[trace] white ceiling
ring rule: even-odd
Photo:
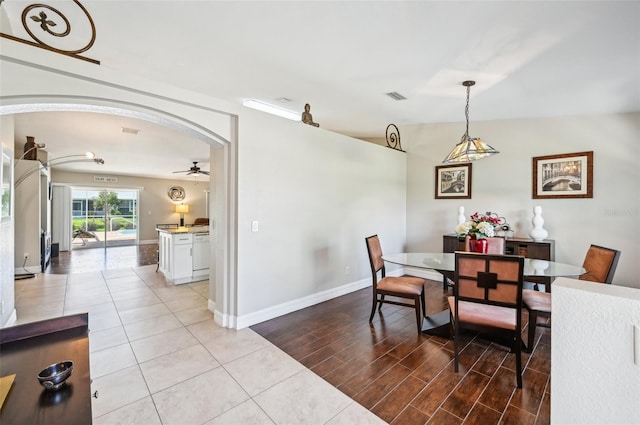
[[[471,79],[478,82],[471,90],[470,120],[484,120],[640,111],[640,1],[313,1],[83,1],[96,24],[96,44],[84,55],[101,61],[101,67],[138,75],[237,103],[250,97],[301,112],[305,103],[310,103],[314,119],[323,128],[358,137],[383,137],[389,122],[400,126],[409,124],[464,121],[465,89],[460,82]],[[192,161],[198,161],[208,170],[208,146],[167,129],[159,131],[148,123],[124,123],[122,118],[109,118],[101,125],[86,116],[66,115],[45,121],[44,115],[17,121],[18,136],[32,135],[54,149],[58,143],[107,143],[93,149],[105,159],[104,170],[130,163],[134,168],[125,173],[157,174],[190,167]],[[26,35],[12,14],[19,16],[26,2],[6,0],[2,3],[16,35]],[[118,133],[120,126],[145,127],[138,137]],[[384,95],[389,92],[399,92],[408,99],[397,102]],[[113,147],[115,142],[125,144],[118,155]],[[184,155],[184,143],[193,143],[188,155]],[[292,99],[287,104],[278,103],[280,98]]]

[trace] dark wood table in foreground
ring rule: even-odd
[[[15,374],[15,380],[0,412],[0,423],[9,425],[32,424],[47,424],[86,425],[92,422],[89,358],[88,313],[74,315],[0,329],[0,376]],[[72,374],[60,389],[51,391],[43,389],[37,378],[38,373],[47,366],[66,360],[74,361],[74,369]]]

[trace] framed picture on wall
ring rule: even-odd
[[[556,198],[593,198],[593,151],[533,157],[532,172],[532,199]]]
[[[472,163],[466,163],[468,164],[450,165],[436,166],[435,185],[435,199],[471,199],[472,173]]]

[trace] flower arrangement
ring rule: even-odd
[[[476,212],[470,216],[470,220],[459,224],[456,228],[456,233],[460,236],[464,236],[469,235],[476,239],[480,239],[495,236],[495,231],[496,227],[501,225],[503,220],[495,214],[488,213],[483,215]]]

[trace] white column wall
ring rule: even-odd
[[[551,424],[640,424],[640,352],[635,353],[638,364],[634,364],[634,326],[640,327],[640,289],[588,282],[560,277],[553,283],[552,300],[552,331],[551,370],[552,381],[551,402]]]
[[[15,221],[14,192],[12,189],[11,198],[11,217],[0,220],[0,327],[6,326],[16,320],[15,305],[15,290],[13,282],[14,276],[14,235]],[[13,118],[8,116],[0,116],[0,158],[3,153],[7,155],[12,159],[10,171],[13,174],[14,142],[14,135]],[[11,176],[9,181],[14,182]]]
[[[53,185],[52,204],[52,229],[51,233],[52,239],[52,243],[59,243],[59,251],[68,251],[70,248],[71,235],[72,233],[70,220],[71,214],[71,188],[67,186],[57,185]]]

